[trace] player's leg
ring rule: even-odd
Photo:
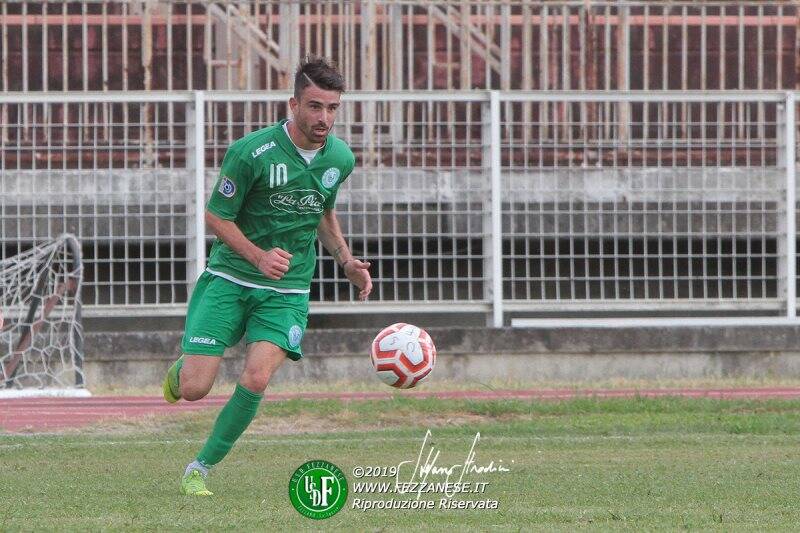
[[[194,355],[185,354],[177,360],[169,370],[167,376],[167,381],[169,388],[169,393],[174,395],[176,400],[182,398],[188,401],[195,401],[204,398],[212,388],[222,360],[222,356],[202,355],[198,354]]]
[[[248,345],[245,366],[239,378],[239,385],[256,394],[263,394],[271,378],[286,359],[286,351],[282,348],[268,341],[257,341]]]
[[[214,355],[186,354],[180,357],[168,370],[162,386],[164,398],[170,403],[174,403],[182,398],[188,401],[195,401],[207,396],[213,385],[223,357]]]
[[[245,366],[233,394],[218,416],[211,434],[197,458],[198,462],[208,468],[217,464],[226,456],[240,436],[249,425],[255,416],[270,378],[286,358],[286,352],[281,348],[269,342],[260,341],[248,345]]]
[[[195,460],[187,466],[181,486],[184,494],[195,495],[211,495],[204,484],[210,468],[222,461],[242,434],[250,424],[255,416],[267,385],[272,375],[286,358],[286,351],[269,342],[259,341],[248,345],[245,367],[235,388],[234,393],[218,415],[209,438]]]
[[[195,461],[187,467],[187,475],[195,468],[205,475],[210,467],[220,462],[227,454],[254,417],[269,381],[286,357],[297,360],[302,357],[300,343],[307,321],[308,295],[284,295],[273,291],[252,289],[248,292],[247,301],[251,309],[246,325],[248,349],[245,366],[233,395],[218,417],[211,435]]]
[[[189,304],[184,335],[181,344],[183,354],[168,370],[163,383],[163,395],[168,402],[173,403],[182,397],[191,401],[204,397],[212,387],[225,349],[239,341],[244,331],[244,319],[245,309],[241,297],[244,288],[229,281],[204,272],[198,279]]]
[[[182,397],[191,401],[204,397],[212,387],[225,349],[237,343],[244,333],[247,308],[243,298],[244,287],[204,272],[198,280],[190,302],[182,345],[183,356],[170,368],[165,379],[164,388],[165,399],[173,402]],[[208,469],[196,461],[187,466],[181,481],[181,492],[191,495],[211,495],[204,484]]]

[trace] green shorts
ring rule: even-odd
[[[301,342],[307,323],[309,294],[287,294],[267,289],[246,287],[204,271],[197,281],[190,300],[181,347],[184,354],[223,356],[225,349],[238,343],[245,334],[247,344],[258,341],[268,341],[284,349],[291,360],[299,360],[302,356]]]

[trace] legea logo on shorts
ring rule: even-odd
[[[190,338],[190,343],[198,344],[211,345],[216,345],[216,340],[212,338],[204,337],[196,337],[196,336]]]
[[[310,189],[296,189],[291,191],[279,192],[273,193],[270,197],[270,204],[275,208],[293,214],[301,214],[322,213],[325,198],[318,191]]]

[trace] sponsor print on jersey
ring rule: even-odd
[[[295,347],[299,345],[302,337],[302,329],[298,325],[294,325],[289,329],[288,336],[289,343],[291,347]]]
[[[253,160],[263,153],[275,147],[276,145],[275,141],[271,141],[259,147],[251,153]]]
[[[234,182],[226,176],[222,176],[221,182],[218,190],[224,197],[229,198],[233,197],[236,192],[236,187]]]
[[[294,190],[274,193],[269,197],[270,205],[275,208],[288,213],[301,214],[322,213],[325,198],[318,191],[310,189],[296,189]]]
[[[336,184],[339,179],[340,175],[340,171],[337,167],[332,167],[327,169],[323,175],[321,180],[323,185],[327,188],[331,188]]]

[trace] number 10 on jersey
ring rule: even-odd
[[[271,163],[269,173],[269,187],[273,188],[277,186],[281,186],[286,184],[288,180],[288,175],[287,168],[286,164],[282,163]]]

